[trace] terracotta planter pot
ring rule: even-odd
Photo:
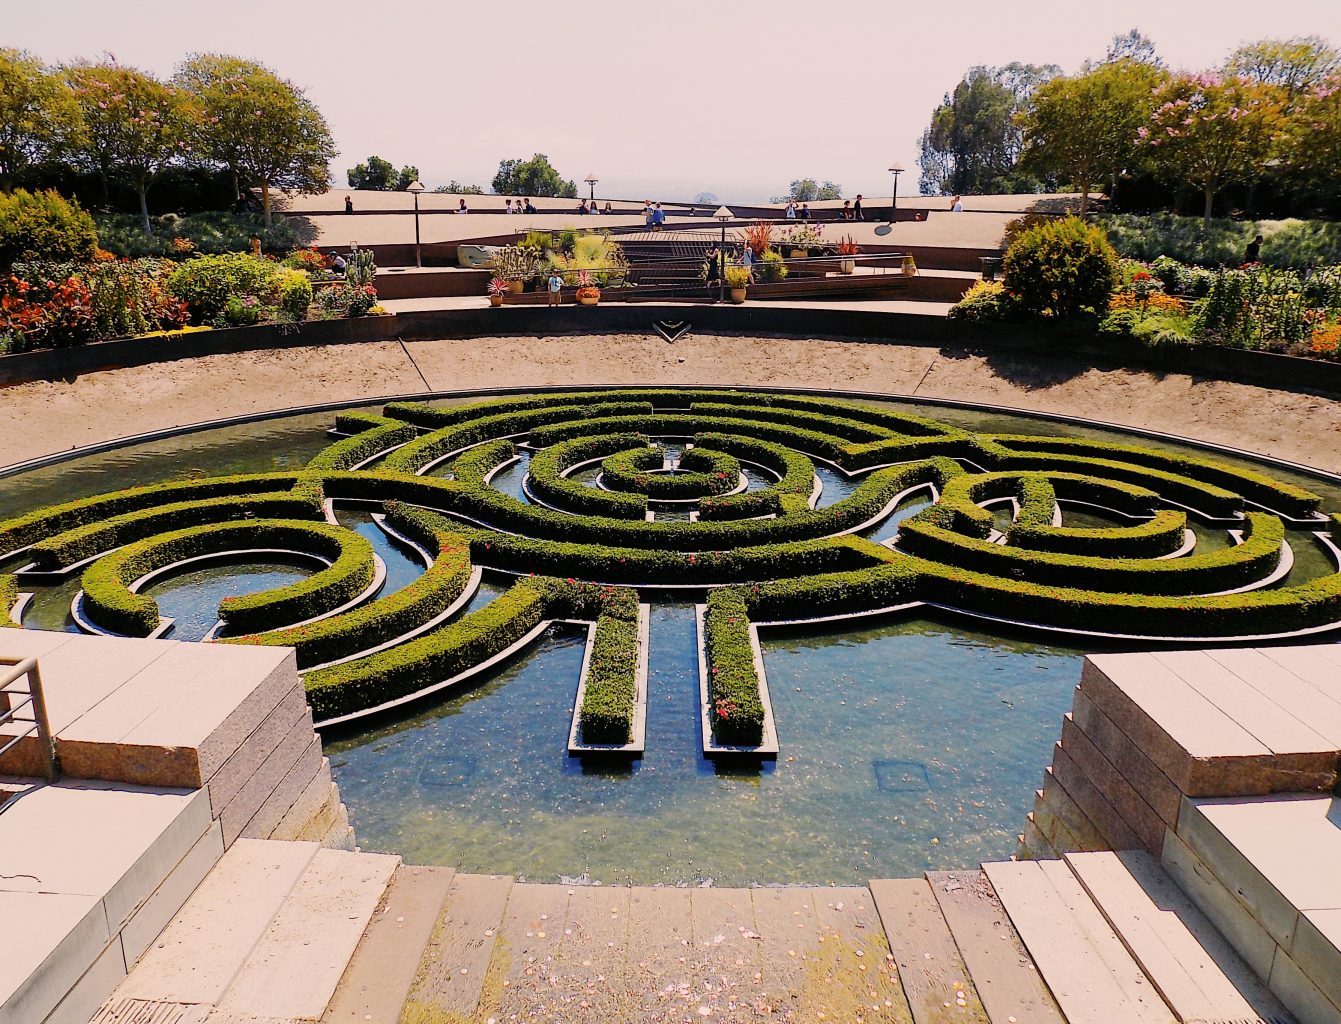
[[[800,259],[808,257],[808,250],[804,249],[796,249],[794,248],[790,250],[790,258],[795,259]]]
[[[501,306],[504,297],[500,294],[491,294],[489,298],[491,306]]]
[[[731,302],[738,304],[743,303],[746,299],[746,288],[729,288]]]
[[[597,305],[600,301],[598,297],[587,297],[585,296],[578,299],[581,305],[592,306]]]
[[[507,285],[509,294],[520,294],[523,292],[524,282],[520,280],[508,280]]]

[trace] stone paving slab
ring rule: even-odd
[[[0,958],[0,1020],[6,1024],[26,1024],[44,1019],[111,939],[101,900],[97,895],[0,890],[0,916],[6,935],[23,934],[24,942],[7,942],[4,956]]]

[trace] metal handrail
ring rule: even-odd
[[[6,671],[0,671],[0,694],[5,694],[4,709],[0,711],[0,726],[9,723],[29,723],[25,729],[9,738],[0,749],[1,757],[28,736],[36,733],[44,762],[46,778],[51,782],[59,781],[61,770],[54,737],[51,731],[37,658],[30,657],[17,660],[0,656],[0,665],[12,666]],[[26,679],[27,691],[10,689],[21,678]],[[31,717],[21,717],[18,713],[26,707],[31,709]],[[13,697],[23,695],[23,699],[14,704]]]

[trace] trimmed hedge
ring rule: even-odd
[[[94,563],[82,576],[85,608],[90,618],[105,629],[131,636],[146,636],[158,627],[160,619],[157,603],[152,597],[128,590],[136,579],[181,560],[197,556],[253,548],[279,547],[295,549],[334,559],[332,566],[292,585],[252,595],[224,599],[220,606],[220,617],[236,628],[248,630],[275,622],[291,622],[317,615],[343,604],[368,587],[373,575],[372,546],[358,534],[324,523],[305,523],[288,520],[258,520],[222,523],[166,533],[122,547]]]
[[[322,515],[320,498],[314,501],[309,493],[280,493],[233,496],[175,503],[131,512],[69,530],[36,543],[29,549],[35,564],[41,570],[49,571],[69,566],[116,547],[176,529],[238,519],[319,519]]]
[[[366,709],[406,696],[467,671],[511,646],[547,617],[596,617],[606,612],[624,617],[636,616],[636,596],[629,592],[538,576],[524,578],[487,606],[395,647],[351,662],[307,673],[304,680],[309,702],[318,721]]]
[[[18,598],[17,578],[12,575],[0,575],[0,628],[19,628],[19,624],[12,621],[10,614]]]
[[[643,451],[648,443],[646,437],[638,434],[622,433],[579,437],[553,445],[535,454],[530,463],[529,486],[536,495],[566,511],[576,514],[603,516],[618,519],[644,520],[647,509],[647,498],[643,495],[604,491],[561,475],[568,469],[582,462],[635,448]]]
[[[767,488],[736,495],[702,498],[699,503],[700,519],[730,519],[782,514],[806,509],[815,484],[814,464],[807,456],[776,443],[736,435],[715,433],[698,433],[694,439],[694,443],[760,464],[778,474],[779,480]]]
[[[739,461],[728,453],[697,447],[682,453],[676,473],[648,472],[661,469],[664,463],[664,452],[654,447],[612,454],[602,463],[602,483],[614,491],[639,493],[654,499],[691,499],[724,494],[736,488],[740,484],[741,469]]]
[[[636,616],[631,620],[612,614],[603,614],[597,619],[591,642],[584,695],[579,714],[582,742],[589,744],[626,744],[632,740],[636,699],[638,660],[638,625]]]
[[[483,442],[463,453],[452,464],[452,477],[458,481],[484,486],[484,478],[492,471],[511,459],[516,455],[516,447],[512,441],[505,439]]]
[[[419,435],[413,424],[362,413],[347,413],[337,417],[336,428],[353,436],[341,439],[321,451],[307,465],[307,470],[346,470],[370,459],[389,448],[412,441]]]
[[[647,403],[627,402],[589,405],[569,404],[483,416],[451,424],[421,437],[390,455],[385,462],[388,470],[412,474],[440,457],[478,442],[530,432],[549,424],[579,425],[571,437],[593,432],[580,427],[586,421],[615,416],[647,415],[651,407]]]
[[[9,553],[53,535],[115,516],[168,503],[278,490],[293,487],[300,477],[295,472],[235,475],[195,480],[176,481],[126,489],[50,506],[0,522],[0,554]]]
[[[1179,550],[1184,543],[1187,520],[1186,513],[1180,510],[1160,509],[1146,522],[1123,527],[1089,528],[1076,527],[1026,526],[1017,521],[1008,532],[1008,544],[1018,548],[1078,555],[1135,558],[1156,558]]]
[[[709,716],[713,736],[718,744],[736,746],[757,746],[762,742],[765,713],[760,691],[761,681],[756,670],[745,596],[738,587],[715,591],[709,595],[704,621],[704,653],[708,675]]]
[[[299,669],[341,659],[402,635],[439,615],[463,593],[472,573],[469,541],[439,517],[434,517],[443,529],[418,529],[420,520],[398,521],[435,553],[434,562],[419,578],[383,599],[332,617],[296,627],[228,638],[223,642],[295,647]]]

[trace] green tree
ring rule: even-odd
[[[1149,122],[1152,93],[1166,75],[1152,65],[1124,58],[1095,66],[1073,77],[1059,76],[1041,85],[1033,95],[1031,107],[1018,118],[1024,132],[1023,168],[1044,177],[1055,177],[1081,190],[1080,216],[1087,214],[1091,187],[1097,182],[1113,183],[1122,171],[1130,167],[1137,152],[1137,131]]]
[[[75,149],[85,164],[99,172],[105,181],[110,175],[124,180],[138,194],[142,229],[152,236],[147,195],[157,175],[169,164],[182,158],[187,153],[197,113],[184,92],[140,70],[108,62],[99,64],[81,63],[66,68],[66,76],[81,111],[82,129]]]
[[[1153,94],[1154,108],[1149,124],[1138,128],[1139,143],[1149,149],[1157,174],[1173,182],[1191,184],[1201,189],[1204,196],[1203,226],[1209,228],[1215,194],[1225,185],[1254,180],[1264,170],[1282,130],[1282,89],[1246,78],[1223,77],[1211,74],[1173,76]]]
[[[75,200],[66,200],[53,190],[31,193],[23,189],[17,189],[9,194],[0,194],[0,269],[8,269],[16,261],[46,260],[59,262],[70,261],[85,262],[91,258],[97,243],[97,233],[92,219]]]
[[[0,48],[0,187],[11,188],[24,168],[50,159],[59,153],[77,133],[79,110],[69,89],[60,76],[47,69],[40,60],[25,51],[11,48]]]
[[[1323,189],[1335,189],[1335,183],[1341,179],[1341,70],[1306,92],[1286,126],[1286,165],[1306,181]]]
[[[1223,70],[1228,75],[1245,77],[1266,85],[1278,87],[1284,92],[1287,110],[1309,90],[1318,86],[1331,75],[1341,69],[1341,52],[1317,35],[1282,40],[1266,39],[1243,45],[1230,54],[1224,63]]]
[[[497,172],[491,184],[494,194],[505,195],[536,196],[566,198],[575,198],[577,194],[575,181],[562,179],[559,173],[550,163],[545,155],[537,153],[530,160],[510,159],[501,161]]]
[[[1164,67],[1164,62],[1157,54],[1154,42],[1134,27],[1127,32],[1114,35],[1108,47],[1103,63],[1113,63],[1128,61],[1153,67]]]
[[[822,183],[813,178],[804,178],[791,181],[788,193],[780,196],[774,196],[771,201],[777,203],[794,202],[801,203],[821,200],[840,199],[842,195],[842,185],[827,180]]]
[[[436,187],[433,191],[436,193],[477,195],[484,194],[484,190],[478,185],[465,185],[453,179],[446,185]]]
[[[378,191],[402,191],[419,178],[419,169],[412,165],[406,165],[398,171],[392,163],[377,155],[372,155],[364,162],[358,164],[346,172],[349,186],[354,189]]]
[[[920,188],[923,194],[946,194],[1037,191],[1040,183],[1018,168],[1024,138],[1016,116],[1027,108],[1034,89],[1059,72],[1056,67],[1013,63],[1001,68],[973,67],[933,112],[930,124],[920,139]]]
[[[238,195],[245,188],[260,188],[264,221],[268,227],[272,222],[273,189],[285,189],[311,194],[326,190],[331,185],[328,164],[337,152],[325,119],[300,88],[257,62],[222,54],[194,54],[179,66],[174,80],[201,113],[193,139],[196,153],[229,169]]]

